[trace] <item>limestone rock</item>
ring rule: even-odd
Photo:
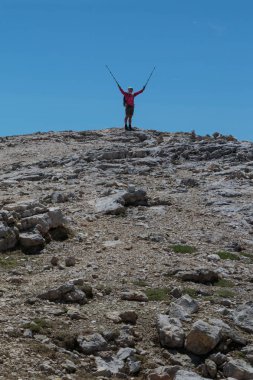
[[[246,358],[251,365],[253,365],[253,344],[249,345],[245,346],[247,347],[242,348],[242,352],[246,355]]]
[[[87,303],[87,299],[85,293],[79,289],[73,284],[69,283],[65,283],[67,284],[62,285],[57,288],[52,288],[43,293],[39,295],[38,294],[38,298],[51,301],[52,302],[73,303],[78,303],[82,305],[86,303]]]
[[[96,212],[100,213],[109,214],[116,214],[114,215],[120,214],[125,212],[125,208],[123,204],[119,202],[121,201],[121,197],[118,196],[118,194],[115,195],[106,197],[98,199],[96,202],[95,206]]]
[[[128,292],[123,292],[121,295],[121,299],[124,300],[132,301],[143,302],[148,302],[148,298],[145,293],[138,291],[130,291]]]
[[[45,239],[38,233],[20,233],[19,237],[20,245],[26,248],[28,247],[43,246],[45,245]]]
[[[65,263],[66,267],[72,267],[76,265],[76,261],[75,257],[71,256],[70,256],[65,259]]]
[[[209,378],[199,376],[199,375],[193,372],[183,370],[179,370],[176,374],[174,380],[204,380]]]
[[[6,223],[2,222],[0,222],[0,252],[3,251],[5,251],[14,248],[16,245],[18,240],[17,237],[15,230],[10,227],[8,227]]]
[[[184,346],[184,341],[185,335],[181,324],[180,321],[174,318],[170,318],[166,315],[159,314],[157,320],[157,328],[160,342],[163,347],[172,348],[180,348]]]
[[[99,356],[95,358],[96,366],[96,373],[95,371],[96,376],[104,376],[108,377],[120,375],[119,374],[124,371],[124,367],[125,365],[124,361],[114,356],[104,359]]]
[[[215,379],[217,374],[217,366],[215,362],[209,359],[206,359],[205,362],[206,371],[209,376],[213,379]]]
[[[253,302],[249,301],[241,305],[234,311],[233,316],[234,321],[236,325],[247,331],[252,333],[253,331]]]
[[[107,347],[107,343],[105,339],[100,334],[96,333],[93,334],[84,336],[83,335],[79,335],[77,339],[77,342],[81,351],[85,354],[88,355],[93,354],[106,349]]]
[[[230,359],[225,365],[223,371],[223,372],[225,376],[234,378],[238,380],[252,380],[253,378],[253,367],[242,359]]]
[[[0,252],[11,249],[20,244],[21,248],[27,253],[36,253],[40,251],[51,238],[54,238],[54,230],[58,228],[63,228],[66,223],[66,221],[60,209],[56,208],[48,208],[42,204],[35,200],[24,202],[22,202],[5,205],[1,212],[5,220],[0,220]],[[49,239],[49,232],[52,233]]]
[[[148,375],[147,380],[172,380],[175,378],[175,374],[180,370],[180,367],[178,366],[162,366],[150,371],[152,372]]]
[[[128,191],[122,190],[118,190],[115,194],[105,197],[98,199],[95,204],[95,208],[98,213],[111,214],[119,214],[125,212],[125,207],[142,205],[147,206],[147,200],[146,191],[139,189],[141,190]]]
[[[59,257],[55,256],[53,256],[50,261],[50,262],[52,265],[53,266],[57,266],[59,262]]]
[[[206,284],[211,283],[217,282],[219,278],[218,273],[212,270],[205,268],[201,268],[191,271],[187,271],[179,274],[179,277],[184,281],[191,281],[193,282]]]
[[[186,338],[185,344],[185,348],[191,352],[197,355],[204,355],[209,353],[219,342],[221,338],[221,330],[219,327],[213,326],[201,320],[197,320],[193,325],[191,330]]]
[[[140,362],[136,360],[135,355],[135,351],[131,348],[121,348],[116,355],[109,356],[103,357],[105,358],[97,357],[95,359],[97,367],[96,376],[105,376],[109,377],[113,376],[117,376],[121,377],[120,375],[128,373],[128,374],[132,375],[136,374],[140,371],[141,367]]]
[[[171,317],[178,318],[181,320],[186,320],[190,319],[191,314],[193,314],[197,312],[199,308],[197,301],[193,300],[188,294],[184,295],[176,301],[171,303],[167,313]]]
[[[137,321],[138,317],[138,314],[133,310],[127,310],[120,313],[119,312],[119,316],[122,322],[127,323],[129,323],[135,325]]]
[[[126,325],[121,328],[119,335],[115,340],[117,344],[121,347],[135,347],[135,338],[133,334],[132,326]]]

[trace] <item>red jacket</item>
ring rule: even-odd
[[[125,92],[119,85],[119,88],[122,94],[124,95],[126,104],[128,106],[132,106],[133,108],[134,104],[134,98],[138,95],[140,94],[145,90],[143,89],[135,93],[129,94],[131,93]]]

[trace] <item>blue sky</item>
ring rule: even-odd
[[[0,135],[24,134],[38,131],[99,129],[122,126],[124,110],[122,103],[122,97],[105,68],[105,64],[109,65],[124,89],[130,84],[137,90],[141,89],[153,65],[157,68],[145,92],[136,99],[136,107],[133,125],[146,129],[155,129],[165,131],[190,131],[194,129],[198,134],[210,134],[216,131],[226,134],[232,134],[240,139],[253,140],[253,48],[252,0],[99,0],[0,0]]]

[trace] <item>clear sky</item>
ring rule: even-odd
[[[45,131],[98,129],[123,126],[123,115],[122,96],[106,71],[105,64],[109,65],[123,88],[132,85],[136,91],[142,87],[153,66],[157,68],[145,92],[136,99],[134,125],[146,129],[155,129],[165,131],[195,131],[200,134],[210,134],[216,131],[243,139],[253,140],[253,20],[253,0],[19,0],[0,0],[0,136]]]

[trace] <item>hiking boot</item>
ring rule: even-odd
[[[128,129],[132,131],[134,130],[130,124],[128,128]]]
[[[129,130],[128,126],[126,124],[125,126],[125,130]]]

